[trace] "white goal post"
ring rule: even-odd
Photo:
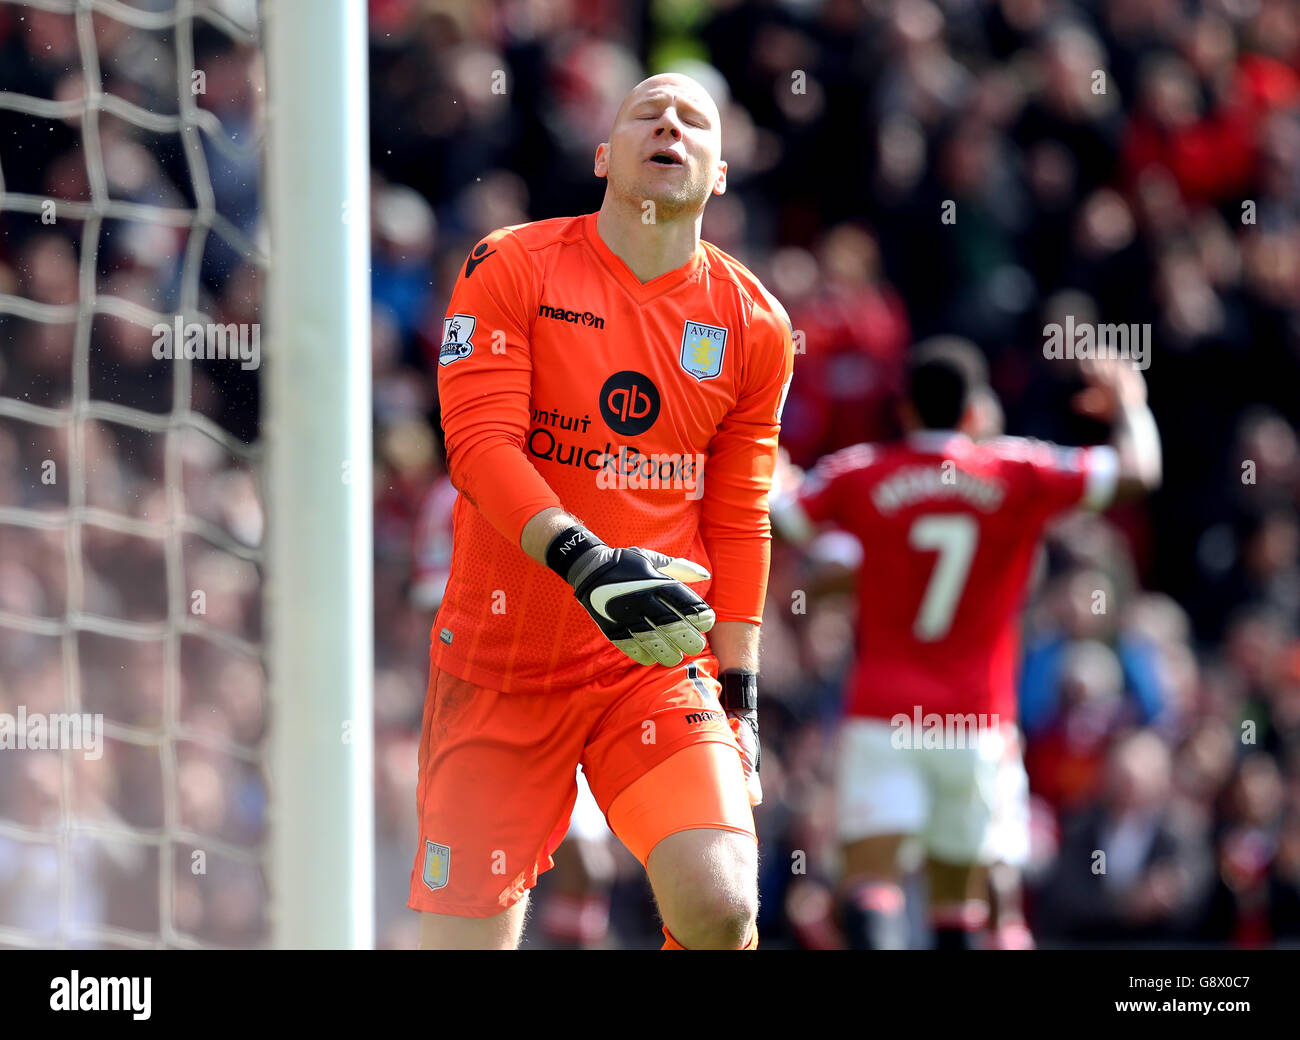
[[[272,722],[270,764],[272,945],[297,948],[372,948],[374,943],[371,482],[367,16],[365,0],[265,0],[263,7],[267,77],[267,204],[270,221],[268,348],[265,352],[268,544],[267,611]]]

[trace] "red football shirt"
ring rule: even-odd
[[[979,443],[952,431],[926,431],[889,446],[857,445],[827,457],[810,472],[799,493],[799,502],[810,520],[831,522],[856,536],[864,549],[858,579],[857,657],[847,692],[848,714],[887,719],[896,715],[988,713],[1008,722],[1016,719],[1015,670],[1019,647],[1017,620],[1038,540],[1051,517],[1081,502],[1102,508],[1113,495],[1118,460],[1110,447],[1065,449],[1045,442],[1006,437]]]

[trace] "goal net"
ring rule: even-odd
[[[368,381],[366,359],[364,114],[337,104],[340,89],[364,90],[365,59],[348,35],[365,28],[361,0],[0,0],[0,947],[366,946],[370,944]],[[331,864],[329,879],[296,881]]]

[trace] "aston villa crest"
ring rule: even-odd
[[[423,871],[423,878],[425,885],[433,891],[445,887],[449,882],[450,847],[426,839],[425,857]]]
[[[686,321],[681,345],[680,364],[685,371],[701,381],[717,377],[720,373],[728,334],[728,329],[692,321]]]

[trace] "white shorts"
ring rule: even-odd
[[[895,729],[886,720],[849,718],[841,726],[837,766],[837,811],[839,838],[844,844],[880,834],[918,835],[927,853],[939,861],[957,863],[1023,862],[1028,852],[1028,784],[1021,760],[1015,728],[1006,726],[973,733],[968,746],[936,748],[896,746]]]
[[[1000,862],[1024,869],[1030,858],[1030,793],[1028,777],[1024,767],[1018,731],[1015,727],[1006,727],[1006,745],[995,783],[995,802],[986,857],[979,861],[986,863]]]

